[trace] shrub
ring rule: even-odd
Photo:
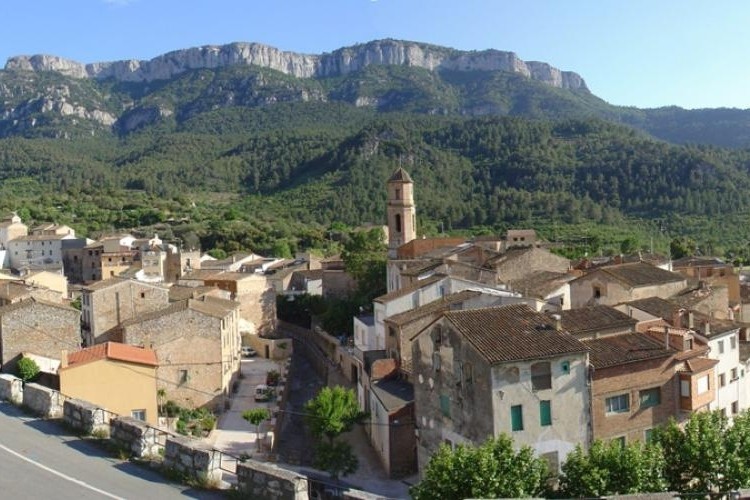
[[[19,360],[17,364],[17,369],[19,377],[23,380],[24,383],[30,381],[36,377],[39,373],[40,369],[36,362],[29,358],[24,357]]]

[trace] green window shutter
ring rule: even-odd
[[[516,405],[511,407],[511,423],[512,431],[523,431],[523,414],[522,405]]]
[[[450,400],[449,396],[445,395],[441,395],[440,398],[440,408],[443,415],[449,418],[450,418],[451,415]]]
[[[540,403],[540,426],[547,426],[552,425],[551,406],[551,402],[548,400],[541,400]]]

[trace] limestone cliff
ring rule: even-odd
[[[218,46],[206,46],[170,52],[147,61],[132,60],[83,64],[56,56],[42,55],[12,57],[6,62],[5,70],[55,71],[71,77],[103,79],[112,78],[119,81],[138,82],[168,79],[190,70],[208,68],[216,68],[239,64],[265,67],[299,78],[334,77],[357,71],[369,65],[398,65],[418,67],[430,70],[446,69],[459,71],[494,70],[513,72],[558,88],[588,90],[583,79],[576,73],[563,71],[541,62],[524,62],[515,53],[495,50],[475,51],[468,52],[419,43],[393,40],[381,40],[342,49],[320,55],[298,54],[255,43],[235,43]]]

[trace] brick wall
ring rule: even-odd
[[[678,417],[678,382],[670,358],[636,363],[631,363],[595,371],[592,383],[592,405],[593,435],[594,439],[605,440],[625,436],[626,441],[643,441],[645,431],[667,422],[671,416]],[[623,394],[629,395],[629,410],[622,413],[606,413],[606,398]],[[659,388],[661,401],[658,405],[643,409],[640,404],[640,394],[642,390]]]

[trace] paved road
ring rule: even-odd
[[[272,408],[276,405],[271,402],[254,402],[254,392],[257,385],[265,384],[267,372],[273,370],[280,371],[280,362],[257,357],[242,360],[241,367],[244,378],[240,379],[239,389],[232,399],[230,410],[221,415],[216,429],[212,434],[212,443],[215,448],[237,456],[246,453],[250,455],[257,453],[256,434],[254,426],[243,419],[242,414],[245,410],[258,407]],[[263,436],[265,426],[261,424],[261,436]]]
[[[104,498],[145,499],[195,498],[206,499],[225,498],[220,492],[204,492],[167,482],[160,474],[147,468],[112,458],[108,452],[98,445],[71,435],[58,423],[29,418],[15,407],[5,402],[0,402],[0,497],[8,498],[100,499]]]

